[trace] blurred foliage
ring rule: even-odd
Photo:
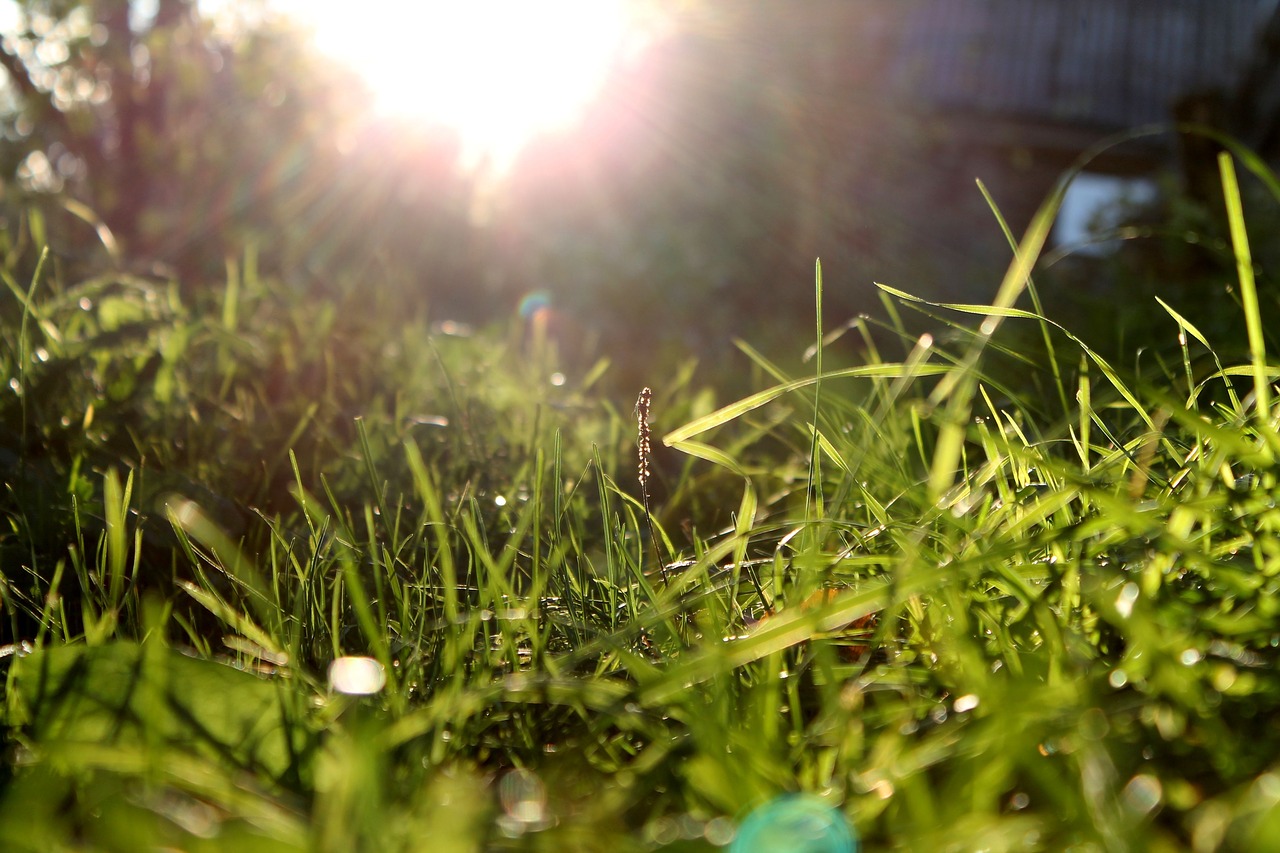
[[[24,28],[2,45],[18,91],[5,125],[5,226],[0,246],[0,661],[5,749],[0,765],[0,842],[6,850],[714,849],[751,809],[786,791],[810,791],[844,811],[870,844],[907,849],[1257,850],[1280,844],[1280,737],[1272,720],[1280,630],[1280,448],[1271,361],[1245,361],[1237,312],[1269,318],[1275,293],[1241,298],[1222,224],[1201,205],[1171,203],[1138,251],[1061,273],[1107,284],[1081,337],[1032,312],[974,328],[954,316],[984,313],[894,293],[885,318],[827,322],[828,339],[786,344],[797,371],[744,342],[745,376],[702,383],[691,363],[761,316],[781,340],[792,315],[812,329],[811,248],[860,233],[869,251],[925,255],[931,237],[878,244],[854,218],[822,222],[823,155],[843,134],[797,132],[794,69],[813,36],[773,3],[722,14],[683,3],[690,22],[644,64],[620,70],[593,143],[572,160],[554,138],[530,150],[508,195],[489,199],[456,166],[456,143],[445,133],[368,121],[352,82],[269,22],[224,39],[185,4],[62,3],[27,0]],[[593,338],[652,375],[657,420],[653,528],[635,495],[632,374],[592,358]],[[373,657],[387,681],[373,696],[345,695],[324,673],[346,655]],[[905,178],[929,153],[928,137],[881,169],[886,185],[933,198]],[[1275,262],[1270,213],[1248,198],[1262,274]],[[830,285],[818,294],[836,317],[869,296]],[[731,381],[765,388],[717,410]],[[473,329],[451,316],[457,308],[506,321]],[[938,332],[925,340],[901,317],[912,308]],[[873,148],[836,185],[877,170]],[[1138,301],[1155,292],[1182,314]]]
[[[219,275],[227,256],[256,245],[264,270],[287,271],[294,286],[319,286],[364,275],[401,282],[407,304],[424,286],[445,294],[470,265],[469,179],[456,168],[458,142],[448,131],[425,127],[399,127],[371,120],[368,93],[352,72],[315,53],[296,26],[281,18],[246,15],[218,26],[202,18],[190,0],[66,2],[23,0],[18,31],[5,34],[0,55],[10,80],[8,108],[0,112],[4,141],[0,170],[12,224],[23,222],[18,211],[43,210],[56,262],[93,270],[104,249],[133,272],[171,276],[188,288]]]
[[[603,340],[631,386],[644,370],[666,372],[671,350],[723,366],[731,338],[753,330],[758,345],[774,352],[807,324],[810,269],[817,255],[828,263],[830,315],[842,320],[877,303],[871,278],[890,274],[929,294],[943,286],[988,289],[1004,255],[952,251],[909,217],[955,203],[953,181],[919,180],[919,164],[942,158],[938,131],[895,105],[873,82],[888,60],[891,4],[823,5],[820,14],[800,15],[771,3],[651,5],[652,44],[619,64],[579,125],[533,140],[504,176],[462,169],[458,139],[444,128],[374,116],[356,73],[314,53],[294,24],[246,11],[235,26],[205,21],[188,0],[146,3],[23,1],[21,24],[2,44],[12,100],[0,116],[6,141],[1,166],[12,224],[23,224],[17,211],[42,208],[55,261],[89,270],[105,249],[135,272],[175,278],[186,289],[219,277],[226,257],[256,246],[262,269],[297,287],[318,288],[362,278],[396,294],[411,313],[427,302],[435,314],[473,321],[508,315],[530,293],[549,294],[563,321],[553,332],[563,353],[585,368]],[[849,26],[866,35],[866,49],[847,57],[836,35]],[[982,206],[968,182],[965,197]]]
[[[871,277],[887,271],[933,273],[913,242],[928,238],[928,231],[906,228],[901,205],[924,202],[932,185],[912,178],[929,153],[929,143],[907,110],[891,108],[874,81],[887,65],[883,3],[820,4],[803,13],[771,3],[714,4],[693,2],[660,7],[661,34],[650,49],[617,70],[580,128],[536,141],[515,164],[495,227],[516,250],[504,272],[511,287],[548,290],[626,353],[662,358],[671,349],[723,365],[730,340],[748,334],[757,345],[778,356],[787,342],[808,329],[813,261],[821,255],[829,275],[828,311],[838,322],[877,304]],[[859,56],[843,51],[841,33],[858,33]],[[912,283],[932,290],[929,275]]]
[[[86,276],[40,246],[56,228],[39,203],[15,212],[0,253],[0,621],[6,751],[0,766],[0,840],[7,849],[703,849],[722,846],[748,811],[785,792],[810,791],[841,810],[870,844],[911,849],[1265,849],[1276,846],[1280,737],[1271,721],[1280,630],[1280,440],[1265,323],[1257,361],[1239,360],[1230,300],[1193,316],[1227,338],[1221,349],[1187,318],[1151,308],[1150,349],[1115,362],[1034,311],[1003,317],[887,291],[887,319],[857,319],[792,356],[810,365],[796,372],[742,342],[758,392],[717,409],[722,388],[698,383],[692,365],[653,381],[657,458],[652,528],[635,493],[633,400],[602,387],[610,364],[565,371],[560,354],[568,322],[546,298],[527,299],[519,316],[475,330],[406,302],[404,290],[347,274],[315,279],[292,242],[223,255],[216,278],[175,278],[100,257]],[[325,671],[338,657],[368,656],[386,680],[371,696],[346,694]],[[640,335],[655,338],[649,368],[680,357],[661,315],[646,315],[636,281],[624,288]],[[1238,309],[1256,322],[1272,305],[1241,287]],[[920,310],[939,332],[922,340],[900,317]]]
[[[828,272],[826,314],[836,324],[879,306],[873,280],[948,301],[989,299],[1010,256],[972,178],[984,178],[1016,230],[1034,205],[1018,181],[1047,185],[1057,167],[1040,162],[1020,178],[1026,148],[999,142],[980,150],[955,138],[944,118],[899,98],[891,80],[904,4],[882,0],[816,3],[804,15],[770,2],[636,4],[651,42],[620,61],[579,124],[532,140],[504,175],[465,169],[457,134],[425,123],[377,116],[357,73],[315,53],[298,26],[246,1],[236,16],[207,21],[191,1],[21,0],[20,25],[0,42],[0,58],[11,81],[0,112],[2,204],[15,245],[24,243],[25,211],[41,210],[55,265],[80,280],[98,271],[105,253],[129,272],[176,280],[184,293],[222,277],[226,260],[252,248],[264,273],[320,298],[358,283],[398,302],[404,315],[479,321],[510,317],[531,294],[551,301],[547,333],[569,368],[581,373],[604,351],[617,365],[606,381],[629,391],[695,357],[716,373],[738,358],[729,342],[746,335],[772,357],[782,357],[796,334],[807,335],[810,270],[820,255]],[[1169,179],[1163,210],[1144,212],[1147,248],[1123,252],[1110,267],[1066,259],[1046,271],[1045,299],[1086,334],[1101,302],[1139,317],[1153,289],[1177,297],[1184,313],[1221,303],[1222,223]]]

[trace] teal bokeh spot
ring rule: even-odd
[[[835,853],[857,853],[859,846],[855,831],[841,812],[815,797],[806,795],[788,795],[774,800],[752,812],[741,825],[728,853]]]

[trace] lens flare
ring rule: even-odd
[[[603,85],[614,62],[639,41],[627,0],[425,0],[411,4],[374,0],[361,4],[308,0],[275,0],[273,6],[313,31],[318,49],[351,67],[370,86],[382,112],[441,124],[457,131],[470,155],[495,165],[508,160],[536,133],[571,124]]]

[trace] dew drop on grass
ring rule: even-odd
[[[801,794],[780,797],[751,812],[741,825],[729,849],[729,853],[772,853],[784,850],[794,853],[855,853],[859,848],[856,834],[843,813],[815,797]]]
[[[345,656],[334,660],[329,667],[329,682],[334,691],[350,695],[369,695],[377,693],[385,686],[386,678],[382,665],[375,659],[367,657]]]
[[[22,641],[21,643],[17,643],[0,646],[0,659],[14,655],[21,657],[31,653],[34,647],[28,641]]]

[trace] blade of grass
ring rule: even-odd
[[[821,259],[815,261],[815,294],[816,320],[814,353],[815,371],[813,387],[814,399],[809,457],[809,474],[805,499],[805,517],[807,534],[812,538],[810,544],[816,546],[820,540],[820,533],[813,526],[814,520],[825,515],[822,485],[821,462],[818,425],[821,408],[821,397],[823,366],[823,343],[822,278]]]
[[[116,609],[122,605],[127,558],[127,519],[133,480],[132,470],[123,488],[117,471],[112,467],[104,476],[104,505],[107,545],[106,576],[108,580],[108,607]]]
[[[1244,312],[1253,372],[1257,419],[1260,429],[1274,448],[1280,448],[1280,438],[1270,425],[1271,409],[1271,390],[1266,374],[1266,349],[1252,259],[1244,218],[1239,187],[1233,162],[1229,153],[1221,152],[1218,158],[1238,276],[1241,287],[1241,299]]]
[[[1039,326],[1055,384],[1064,413],[1070,411],[1064,381],[1050,333],[1050,324],[1043,319],[1044,312],[1038,291],[1032,277],[1028,274],[1027,283],[1027,290],[1030,297],[1036,314],[1041,315]],[[1018,246],[1017,241],[1005,218],[983,182],[978,180],[977,185],[994,216],[1011,249],[1017,252]]]
[[[1173,318],[1182,330],[1193,337],[1208,350],[1220,374],[1223,375],[1224,368],[1216,352],[1209,342],[1197,327],[1157,295],[1156,300]],[[1189,379],[1189,394],[1186,404],[1190,409],[1194,407],[1203,385],[1192,385]],[[1242,410],[1239,399],[1230,383],[1226,383],[1225,387],[1229,398],[1233,406],[1238,410]]]
[[[662,440],[665,445],[682,449],[682,444],[691,438],[739,418],[743,415],[761,407],[786,394],[815,384],[815,376],[792,380],[751,395],[708,414],[664,435]],[[947,374],[952,368],[937,365],[890,363],[881,363],[831,371],[824,374],[823,379],[884,377],[891,378],[906,376],[934,376]]]
[[[1130,388],[1120,377],[1118,371],[1103,357],[1077,336],[1056,322],[1029,311],[1009,307],[1003,308],[974,304],[933,302],[877,282],[876,286],[900,299],[969,314],[1034,320],[1046,322],[1060,330],[1079,346],[1085,355],[1098,366],[1114,388],[1149,426],[1154,426],[1144,407]]]

